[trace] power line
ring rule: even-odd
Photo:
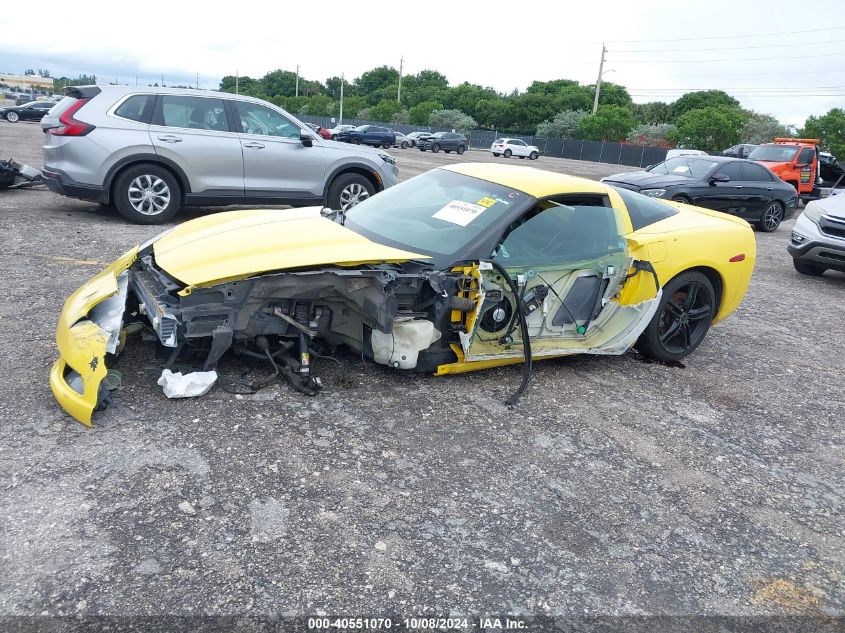
[[[845,29],[845,26],[836,26],[817,29],[754,34],[744,33],[740,35],[726,36],[728,35],[700,37],[699,38],[689,37],[673,39],[665,39],[665,38],[641,40],[608,40],[609,43],[641,43],[664,42],[683,42],[709,40],[732,39],[743,39],[784,35],[791,35],[809,33],[826,32]]]
[[[662,64],[677,63],[733,63],[743,61],[761,61],[791,59],[813,59],[827,57],[845,56],[845,52],[840,53],[834,53],[817,55],[799,56],[785,56],[769,57],[747,58],[719,59],[670,60],[660,59],[638,60],[618,60],[614,58],[612,64],[631,64],[654,63]]]
[[[729,47],[703,48],[656,49],[622,50],[613,50],[614,53],[650,53],[654,52],[658,53],[673,52],[699,52],[716,51],[741,50],[771,48],[783,48],[807,46],[811,45],[816,46],[820,45],[841,43],[842,39],[821,41],[783,44],[760,45]]]
[[[755,91],[768,92],[796,92],[826,90],[845,90],[845,86],[821,86],[793,87],[737,87],[736,88],[726,87],[721,90],[727,90],[743,92]],[[679,88],[644,88],[629,88],[628,90],[640,92],[665,92],[688,91],[700,91],[713,90],[713,87]]]

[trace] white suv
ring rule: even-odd
[[[523,141],[519,139],[505,138],[501,138],[495,140],[489,149],[495,157],[502,156],[509,158],[513,155],[523,159],[527,157],[531,160],[536,160],[540,153],[539,148],[527,144]]]

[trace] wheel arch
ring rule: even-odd
[[[706,276],[713,286],[715,294],[715,300],[718,308],[714,313],[714,318],[722,310],[723,306],[724,292],[725,282],[720,272],[716,269],[710,266],[704,265],[697,265],[679,271],[669,279],[665,280],[661,280],[661,286],[664,287],[674,279],[682,274],[689,272],[699,272]]]
[[[176,163],[169,159],[161,157],[155,154],[135,154],[118,161],[110,167],[104,180],[104,190],[109,198],[104,203],[111,204],[114,199],[114,185],[118,176],[126,170],[139,164],[149,163],[162,167],[171,173],[178,181],[181,192],[181,206],[185,207],[186,194],[191,193],[189,182],[186,174]]]
[[[368,179],[374,186],[376,193],[383,191],[384,187],[382,180],[373,169],[365,165],[364,164],[346,164],[339,166],[333,170],[327,178],[324,186],[323,197],[327,201],[329,191],[334,181],[339,177],[346,174],[353,173],[358,174]]]

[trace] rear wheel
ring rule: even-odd
[[[360,138],[356,137],[355,137],[351,139],[351,143],[357,145],[361,143],[361,142]]]
[[[503,153],[503,155],[505,158],[509,158],[512,156],[512,152],[510,149],[506,149]]]
[[[773,232],[778,228],[783,219],[784,214],[783,205],[777,201],[773,201],[767,205],[762,217],[760,219],[757,224],[758,228],[764,232]]]
[[[407,141],[403,141],[401,144],[401,148],[403,149],[407,149],[409,146],[408,142]]]
[[[339,137],[335,134],[331,135],[331,140],[335,140],[335,142],[338,138]]]
[[[498,153],[493,153],[494,158],[495,157],[499,157],[501,155]]]
[[[459,155],[461,155],[466,151],[466,147],[462,145],[459,145],[456,150]]]
[[[812,276],[819,276],[826,272],[824,268],[797,258],[793,258],[793,264],[796,271],[802,274]]]
[[[15,123],[19,121],[19,114],[13,111],[9,111],[11,112],[7,112],[5,116],[8,121],[12,123]]]
[[[519,156],[520,159],[524,159],[526,157],[524,156]]]
[[[538,156],[538,153],[534,151],[533,150],[529,156],[530,161],[531,160],[537,160]]]
[[[334,210],[347,210],[375,194],[375,189],[373,185],[367,178],[360,174],[354,173],[347,173],[339,176],[333,181],[329,189],[328,199],[329,207]]]
[[[171,172],[156,164],[146,163],[129,167],[116,178],[113,193],[113,201],[120,214],[131,222],[148,225],[165,223],[173,218],[181,207],[181,187]]]
[[[636,344],[637,349],[644,355],[662,362],[678,361],[693,352],[705,337],[716,311],[715,293],[711,282],[703,273],[696,271],[687,271],[670,280],[663,289],[663,293],[657,311],[649,324],[640,336]]]
[[[439,144],[438,143],[434,143],[431,147],[431,151],[434,153],[438,153],[439,152],[441,148]]]
[[[389,149],[392,145],[392,144],[389,139],[388,141],[387,139],[383,141],[381,145],[383,149]]]

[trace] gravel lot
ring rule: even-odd
[[[818,280],[797,275],[785,250],[792,220],[773,234],[757,234],[759,258],[751,289],[739,310],[711,333],[683,368],[644,363],[634,354],[607,358],[579,357],[538,363],[526,397],[512,410],[502,403],[522,378],[519,366],[454,377],[406,376],[347,355],[321,369],[327,388],[310,400],[279,384],[252,396],[234,396],[218,388],[199,400],[168,401],[155,383],[153,346],[137,344],[119,360],[125,386],[89,430],[62,413],[48,389],[48,370],[55,357],[54,328],[64,297],[118,254],[162,229],[127,225],[115,212],[39,190],[1,192],[0,313],[0,615],[109,615],[452,614],[647,615],[843,615],[845,611],[845,395],[845,275],[830,272]],[[0,155],[41,167],[38,125],[0,123]],[[460,159],[453,155],[394,150],[404,177]],[[625,168],[542,157],[534,166],[596,177]],[[264,368],[225,360],[221,372],[263,374]],[[468,152],[460,161],[496,161],[484,152]]]

